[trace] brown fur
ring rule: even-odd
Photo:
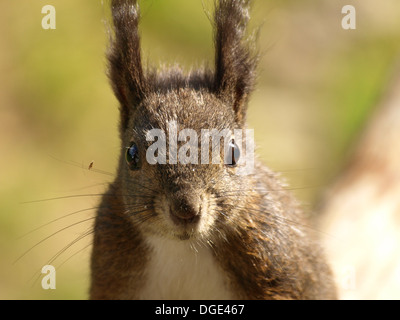
[[[122,151],[117,177],[104,198],[96,219],[92,264],[92,282],[90,295],[92,299],[120,299],[137,298],[143,282],[150,252],[145,240],[151,233],[167,238],[192,239],[206,243],[229,280],[229,286],[237,297],[245,299],[335,299],[335,290],[330,271],[324,259],[313,232],[296,202],[273,173],[257,162],[255,174],[247,176],[235,175],[236,168],[229,168],[224,165],[211,165],[147,164],[144,153],[151,143],[145,140],[146,131],[155,127],[167,131],[168,121],[177,120],[180,129],[189,128],[199,131],[203,129],[245,128],[245,118],[248,99],[254,84],[257,55],[245,37],[250,0],[221,0],[216,3],[215,18],[215,71],[201,70],[185,75],[178,68],[167,70],[145,72],[142,68],[138,30],[139,10],[136,0],[113,0],[112,7],[115,35],[109,55],[110,77],[115,94],[120,103]],[[160,195],[167,200],[171,208],[178,208],[183,213],[198,211],[198,207],[207,206],[207,214],[215,218],[207,230],[200,236],[189,230],[174,233],[160,213]],[[124,160],[126,148],[133,140],[140,150],[141,168],[136,171],[130,171]]]

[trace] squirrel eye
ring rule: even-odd
[[[126,149],[126,161],[128,165],[131,170],[138,170],[140,167],[140,160],[138,152],[138,148],[136,144],[134,143],[132,143],[130,147]]]
[[[236,166],[239,160],[240,156],[240,150],[236,143],[235,142],[233,138],[229,143],[228,147],[228,151],[226,156],[225,163],[227,166],[234,167]]]

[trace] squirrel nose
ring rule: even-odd
[[[170,207],[170,214],[175,218],[176,218],[182,222],[193,222],[199,217],[200,213],[200,201],[194,197],[187,197],[183,198],[175,199]]]

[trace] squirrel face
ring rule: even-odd
[[[237,167],[225,165],[223,160],[225,148],[220,148],[222,161],[218,164],[182,163],[171,161],[169,152],[159,150],[157,155],[169,160],[164,163],[150,163],[147,154],[153,142],[147,140],[149,132],[155,129],[170,135],[171,122],[176,124],[176,131],[187,128],[195,131],[201,143],[205,143],[205,138],[200,134],[203,129],[230,130],[245,128],[245,117],[248,98],[253,86],[256,65],[258,58],[249,42],[245,41],[245,33],[248,20],[249,0],[233,1],[220,0],[216,6],[214,35],[215,43],[215,70],[197,70],[185,75],[178,67],[160,71],[144,70],[142,66],[138,28],[139,20],[139,8],[136,0],[112,0],[112,10],[115,35],[108,55],[109,65],[109,75],[115,94],[119,101],[121,114],[120,133],[123,145],[119,173],[121,186],[124,191],[125,213],[131,217],[144,232],[156,233],[171,237],[185,239],[207,235],[233,220],[235,201],[244,196],[239,190],[248,188],[249,179],[235,174]],[[241,152],[232,140],[230,152],[231,159]],[[179,140],[175,148],[181,147],[185,143]],[[201,157],[196,155],[191,159],[195,162]],[[168,151],[171,146],[170,140],[166,145]],[[247,197],[253,196],[246,190]],[[212,152],[212,144],[207,151]]]
[[[228,128],[230,132],[241,127],[236,121],[233,108],[219,99],[216,95],[203,89],[185,88],[178,88],[173,90],[151,94],[143,100],[132,115],[122,135],[125,157],[121,156],[121,184],[127,193],[124,197],[127,215],[131,216],[134,222],[140,221],[139,226],[144,232],[180,239],[210,239],[212,233],[226,225],[226,219],[233,219],[228,213],[239,196],[238,189],[244,188],[246,184],[245,178],[236,174],[238,166],[226,161],[226,150],[223,144],[228,142],[228,152],[241,152],[237,145],[233,151],[229,145],[231,137],[227,136],[227,141],[218,137],[219,147],[219,163],[213,163],[212,155],[215,150],[215,143],[211,137],[203,135],[205,129],[220,132]],[[148,133],[155,129],[163,134],[156,137],[157,142],[149,141]],[[149,159],[155,152],[148,152],[156,142],[158,161]],[[181,157],[190,153],[192,162],[182,164]],[[195,133],[195,137],[185,137],[185,128]],[[189,138],[194,145],[186,150]],[[209,161],[203,164],[205,151]],[[175,162],[173,154],[175,150]]]

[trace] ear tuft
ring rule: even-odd
[[[239,124],[244,124],[248,99],[253,87],[256,77],[255,72],[258,62],[258,55],[253,45],[246,41],[245,35],[249,19],[250,0],[219,0],[216,4],[214,23],[215,53],[215,71],[214,90],[221,98],[231,104],[236,115],[236,119]]]
[[[140,14],[139,7],[136,0],[112,0],[112,13],[114,29],[114,36],[111,43],[111,47],[108,55],[109,65],[109,76],[115,94],[120,103],[121,117],[121,125],[122,129],[126,128],[130,116],[133,110],[145,96],[148,91],[148,85],[142,67],[140,41],[138,26],[140,18]]]

